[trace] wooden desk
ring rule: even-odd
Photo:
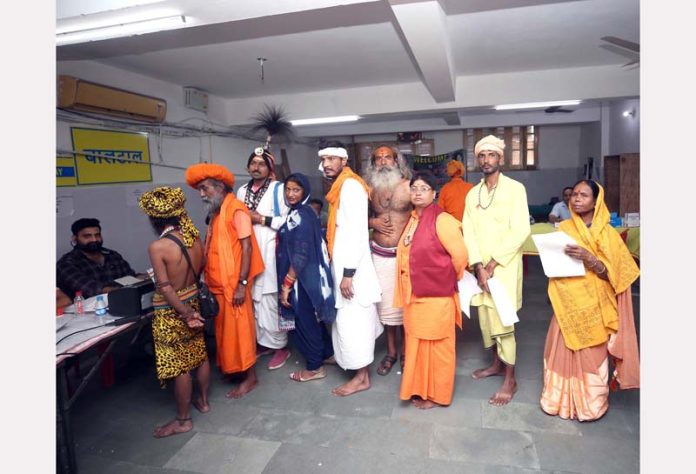
[[[70,409],[79,395],[97,371],[104,360],[110,353],[117,340],[132,331],[136,331],[131,343],[135,341],[148,318],[143,316],[137,321],[128,323],[118,326],[106,326],[105,324],[120,319],[107,315],[97,318],[93,312],[78,316],[70,314],[61,318],[67,318],[66,323],[56,334],[56,355],[57,385],[57,421],[60,430],[59,443],[57,447],[57,472],[77,473],[74,441],[70,424]],[[74,393],[70,394],[68,390],[66,362],[73,358],[100,344],[109,343],[100,350],[97,362],[83,378]]]

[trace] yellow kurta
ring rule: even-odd
[[[464,216],[462,222],[465,242],[471,264],[479,262],[485,265],[493,258],[499,265],[495,268],[494,276],[503,283],[516,309],[520,309],[522,305],[522,281],[523,277],[522,256],[522,246],[531,232],[526,192],[522,184],[501,174],[495,189],[489,193],[483,178],[467,195]],[[485,292],[473,297],[471,303],[474,307],[484,305],[491,308],[495,307],[490,294]]]
[[[455,365],[455,323],[461,328],[461,313],[458,293],[445,297],[416,297],[412,292],[409,263],[411,246],[403,245],[407,232],[403,232],[397,251],[397,279],[394,298],[394,307],[404,307],[405,361],[399,398],[406,401],[415,395],[442,405],[450,405],[453,393]],[[467,251],[463,241],[461,226],[451,215],[443,212],[436,219],[436,233],[441,243],[450,255],[458,278],[460,279],[467,264]],[[418,218],[414,210],[406,230],[417,222]]]

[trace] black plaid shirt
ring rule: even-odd
[[[84,299],[101,293],[104,286],[118,286],[113,280],[129,275],[133,277],[136,273],[118,252],[105,248],[101,251],[105,258],[104,264],[100,265],[86,257],[80,250],[75,249],[63,255],[57,263],[57,286],[71,298],[74,298],[76,291],[81,290]]]

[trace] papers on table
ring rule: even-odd
[[[470,317],[470,303],[473,296],[482,292],[481,288],[478,285],[477,278],[465,270],[462,279],[457,282],[461,309],[469,319]]]
[[[141,282],[142,280],[136,277],[128,275],[125,276],[114,280],[117,284],[118,283],[123,286],[126,286]]]
[[[519,321],[515,308],[510,298],[504,285],[495,276],[490,278],[487,282],[491,295],[502,324],[506,326],[510,326]]]
[[[531,235],[538,250],[544,272],[547,277],[564,277],[581,276],[585,274],[585,268],[582,261],[573,258],[565,254],[564,250],[566,245],[571,244],[577,245],[577,242],[564,232],[551,232],[553,233]]]

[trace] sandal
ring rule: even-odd
[[[397,358],[388,354],[384,356],[384,357],[380,363],[376,371],[380,375],[385,376],[389,374],[394,364],[397,360]]]
[[[326,372],[323,367],[316,370],[308,370],[307,372],[314,374],[309,377],[302,377],[302,371],[293,372],[289,374],[290,379],[299,382],[304,382],[321,379],[326,377]]]

